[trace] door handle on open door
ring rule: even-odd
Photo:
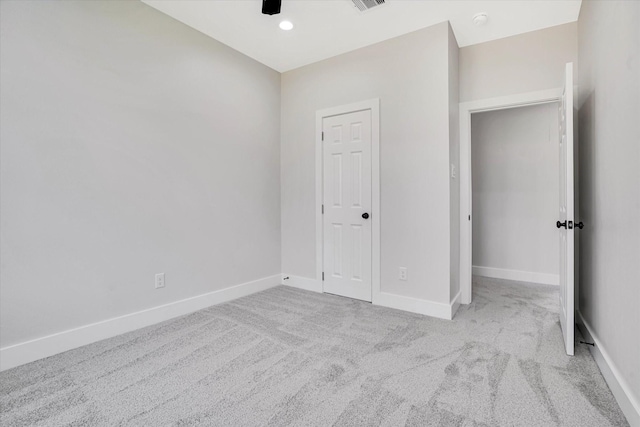
[[[369,214],[365,212],[365,213],[362,214],[362,218],[367,219],[369,218]]]
[[[562,222],[562,223],[559,221],[556,222],[556,227],[559,228],[563,227],[566,228],[567,228],[567,221]]]
[[[575,224],[575,227],[581,229],[583,229],[584,225],[583,222],[579,222]]]

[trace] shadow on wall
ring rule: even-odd
[[[582,221],[585,225],[578,237],[578,278],[577,287],[580,291],[582,280],[593,276],[593,271],[586,271],[594,266],[589,260],[593,260],[595,256],[592,228],[596,221],[594,215],[596,211],[594,207],[596,202],[594,198],[596,182],[595,149],[594,144],[579,144],[583,141],[593,141],[595,133],[595,92],[590,92],[583,103],[579,108],[578,114],[579,140],[578,145],[579,175],[579,204],[577,213],[579,216],[578,221]],[[583,311],[585,302],[583,293],[578,292],[579,299],[577,309]]]

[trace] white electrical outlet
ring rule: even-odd
[[[165,286],[165,273],[159,273],[155,275],[155,288],[157,289],[166,287]]]
[[[407,280],[408,272],[407,273],[407,268],[403,267],[400,267],[399,270],[399,279],[405,281]]]

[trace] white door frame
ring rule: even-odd
[[[470,219],[472,214],[471,151],[471,115],[475,113],[500,110],[542,104],[557,102],[562,99],[563,88],[530,92],[507,96],[460,103],[460,224],[460,274],[461,304],[469,304],[472,300],[472,223]]]
[[[376,98],[369,100],[320,110],[316,111],[316,148],[315,152],[316,158],[316,280],[322,284],[323,259],[323,217],[322,213],[323,193],[323,165],[322,144],[323,118],[360,111],[371,110],[371,128],[372,196],[371,216],[372,234],[372,303],[376,304],[379,300],[380,290],[380,146],[380,100]]]

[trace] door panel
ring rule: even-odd
[[[323,221],[323,267],[324,275],[323,288],[325,292],[367,301],[371,301],[372,251],[372,230],[370,217],[364,219],[363,214],[374,215],[371,211],[372,172],[371,159],[371,110],[366,110],[329,117],[323,119],[323,201],[324,208]]]
[[[567,63],[565,71],[565,84],[559,112],[559,120],[560,144],[559,148],[560,170],[559,228],[560,234],[560,321],[567,355],[574,355],[574,226],[574,174],[573,167],[574,163],[573,154],[574,147],[573,130],[573,63]]]

